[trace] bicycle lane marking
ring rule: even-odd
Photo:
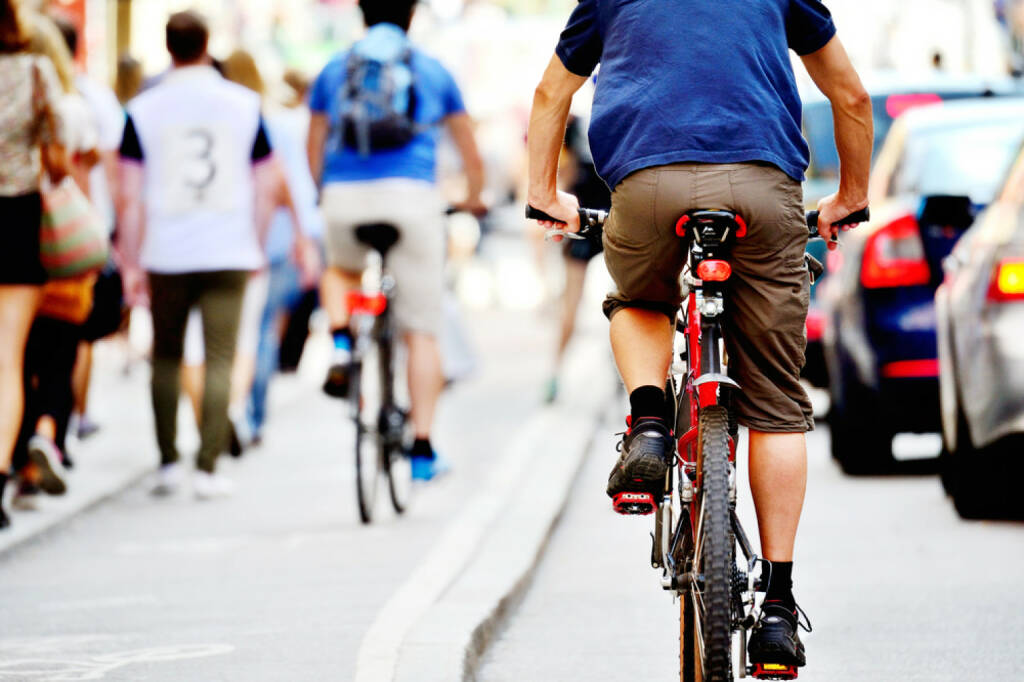
[[[380,682],[393,679],[402,642],[415,624],[458,576],[469,562],[483,535],[516,488],[507,482],[520,479],[530,461],[537,436],[556,426],[557,412],[549,410],[534,415],[519,433],[500,459],[500,466],[493,470],[486,485],[459,514],[458,518],[450,524],[427,557],[381,609],[362,641],[357,658],[354,682]]]

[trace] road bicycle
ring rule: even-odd
[[[411,459],[404,450],[409,436],[408,401],[397,391],[406,385],[395,375],[405,363],[398,362],[400,351],[392,308],[395,281],[386,268],[387,253],[398,242],[400,235],[396,226],[386,223],[359,225],[355,231],[356,239],[373,249],[379,256],[376,267],[371,266],[369,280],[375,283],[369,287],[349,292],[347,301],[353,335],[353,349],[349,367],[349,384],[348,403],[355,430],[355,463],[357,498],[361,522],[367,524],[372,521],[381,478],[385,477],[393,509],[400,514],[407,509],[412,488]]]
[[[725,210],[694,210],[681,215],[675,226],[676,235],[688,241],[689,249],[681,278],[687,293],[676,319],[676,333],[682,336],[678,362],[674,364],[666,385],[668,423],[675,425],[673,436],[677,441],[674,466],[669,466],[661,499],[649,493],[621,493],[613,502],[620,513],[655,515],[650,562],[661,574],[661,587],[678,597],[680,611],[679,666],[681,682],[720,682],[750,675],[758,679],[791,680],[798,676],[796,666],[760,663],[747,665],[746,641],[760,614],[757,593],[763,591],[770,564],[757,555],[736,513],[738,425],[731,407],[733,395],[742,388],[727,375],[722,327],[731,268],[727,259],[732,242],[746,236],[747,226],[741,215]],[[608,216],[604,211],[580,209],[581,232],[573,234],[554,228],[549,234],[573,239],[596,238]],[[823,273],[823,266],[809,254],[804,255],[811,280]],[[866,208],[836,223],[848,225],[866,221],[870,215]],[[562,222],[528,206],[526,218],[558,223]],[[816,210],[806,214],[810,238],[818,238]]]

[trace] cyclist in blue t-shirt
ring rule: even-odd
[[[470,120],[454,78],[440,63],[411,44],[407,34],[417,0],[359,0],[368,30],[364,38],[329,62],[314,83],[310,100],[312,115],[307,145],[312,176],[321,183],[328,267],[321,284],[321,299],[332,329],[335,347],[325,389],[329,395],[346,396],[352,342],[346,298],[349,291],[358,288],[368,249],[355,238],[355,227],[365,223],[390,223],[399,229],[400,239],[388,254],[388,267],[396,280],[395,316],[408,348],[411,419],[416,437],[411,449],[414,478],[430,480],[445,467],[429,441],[434,413],[443,383],[437,335],[442,318],[442,273],[445,250],[444,205],[436,186],[436,154],[442,126],[446,128],[461,156],[467,180],[467,199],[455,207],[481,216],[486,210],[480,198],[484,175]]]
[[[797,609],[792,590],[792,556],[807,476],[805,432],[814,427],[810,402],[798,379],[804,359],[809,282],[803,256],[808,236],[800,183],[808,163],[808,148],[801,134],[801,109],[789,52],[800,54],[811,77],[832,103],[841,171],[839,192],[819,202],[821,235],[835,235],[834,223],[866,206],[873,133],[871,103],[838,38],[830,13],[820,0],[677,0],[673,2],[606,0],[579,0],[536,92],[529,130],[529,204],[579,231],[577,198],[556,191],[559,150],[572,96],[600,64],[589,135],[596,170],[612,189],[612,206],[604,233],[605,259],[617,289],[605,302],[615,360],[630,394],[631,422],[607,488],[608,495],[659,492],[675,449],[670,425],[664,423],[665,383],[671,362],[675,316],[682,299],[680,276],[686,251],[675,231],[675,221],[688,210],[720,208],[743,216],[749,229],[732,247],[726,339],[730,373],[743,389],[733,393],[737,421],[750,429],[750,483],[758,518],[762,553],[771,564],[765,605],[749,644],[751,662],[803,666],[805,653],[796,631]]]

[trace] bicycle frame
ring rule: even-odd
[[[670,467],[663,499],[656,512],[652,565],[662,569],[662,587],[680,597],[698,602],[702,577],[699,573],[703,478],[698,422],[701,411],[714,406],[730,407],[729,392],[741,389],[725,372],[722,324],[728,268],[706,281],[695,277],[704,262],[724,263],[732,238],[746,234],[742,219],[723,212],[703,211],[683,216],[677,226],[679,237],[691,239],[684,281],[690,290],[681,308],[676,327],[685,339],[680,359],[686,361],[676,396],[677,467]],[[746,571],[734,567],[736,579],[732,591],[732,629],[741,631],[740,676],[746,676],[745,645],[746,631],[754,625],[754,586],[750,576],[758,560],[736,513],[736,463],[737,431],[731,425],[728,443],[730,471],[729,499],[730,523],[734,538],[747,563]],[[730,226],[739,224],[740,229],[733,231]],[[677,512],[679,517],[675,525],[673,517]]]

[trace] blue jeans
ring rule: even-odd
[[[303,292],[299,282],[299,271],[290,259],[270,265],[267,301],[261,321],[260,334],[257,350],[255,372],[247,408],[247,415],[252,434],[256,436],[260,435],[266,419],[267,396],[270,380],[279,367],[279,350],[280,344],[279,321],[283,312],[290,309],[301,299]]]

